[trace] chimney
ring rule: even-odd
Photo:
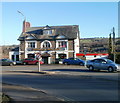
[[[23,24],[23,28],[22,32],[26,32],[26,28],[29,28],[30,27],[30,23],[25,21],[24,19]]]

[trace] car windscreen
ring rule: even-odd
[[[111,60],[107,60],[107,63],[115,63]]]

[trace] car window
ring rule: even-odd
[[[74,60],[74,58],[69,58],[70,60]]]
[[[95,60],[90,60],[90,62],[95,62]]]
[[[97,59],[93,62],[97,63],[101,63],[101,60]]]
[[[107,60],[107,63],[115,63],[111,60]]]
[[[7,59],[2,59],[2,61],[7,61]]]
[[[79,60],[76,58],[74,58],[74,60]]]
[[[106,61],[105,60],[101,60],[101,63],[106,63]]]

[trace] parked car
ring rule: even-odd
[[[69,64],[77,65],[84,66],[85,62],[82,60],[78,58],[76,58],[70,57],[72,58],[65,59],[63,60],[63,64],[64,64],[71,65]]]
[[[15,62],[9,59],[5,59],[7,58],[3,59],[0,59],[0,64],[3,66],[11,66],[17,64]]]
[[[22,60],[22,61],[24,65],[29,64],[38,64],[38,60],[37,60],[33,58],[26,58]],[[44,64],[44,62],[42,61],[40,61],[40,64]]]
[[[87,67],[90,71],[97,70],[108,70],[109,72],[113,72],[118,70],[118,65],[116,64],[112,61],[108,59],[101,58],[99,59],[95,59],[87,61],[86,65]]]
[[[57,58],[55,60],[55,64],[63,64],[63,59]]]
[[[22,65],[23,64],[23,60],[18,60],[20,61],[16,61],[16,65]]]

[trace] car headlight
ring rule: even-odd
[[[117,69],[120,69],[118,65],[116,64]]]

